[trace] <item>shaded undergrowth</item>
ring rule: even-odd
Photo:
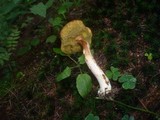
[[[53,48],[60,48],[60,43],[59,32],[63,25],[69,21],[75,19],[79,19],[83,20],[86,26],[90,27],[93,32],[92,48],[94,52],[95,57],[102,68],[107,70],[112,66],[119,68],[122,73],[130,73],[137,78],[136,88],[132,90],[123,90],[118,83],[112,81],[113,85],[120,89],[118,95],[116,95],[115,100],[122,102],[128,105],[153,111],[153,113],[160,113],[159,104],[160,97],[159,99],[160,57],[160,44],[159,40],[160,34],[159,30],[160,22],[159,14],[160,10],[158,1],[152,1],[148,2],[136,0],[131,2],[127,0],[125,1],[119,2],[115,0],[111,1],[102,2],[98,0],[86,1],[80,0],[78,5],[75,1],[70,1],[71,3],[66,4],[67,8],[66,12],[62,15],[57,13],[59,7],[63,5],[65,1],[58,2],[54,2],[48,11],[48,15],[45,19],[30,13],[20,15],[15,23],[21,34],[17,40],[18,42],[17,47],[13,50],[10,59],[0,68],[1,74],[0,87],[0,116],[2,119],[24,119],[37,120],[42,119],[46,120],[50,119],[61,120],[82,120],[90,113],[99,116],[101,120],[108,120],[112,119],[119,120],[125,115],[129,115],[134,116],[135,119],[158,119],[157,115],[145,113],[119,103],[103,100],[95,99],[98,84],[93,76],[92,77],[94,86],[93,86],[92,91],[86,98],[82,98],[77,91],[75,80],[80,71],[77,67],[73,68],[72,76],[59,83],[56,83],[55,79],[58,73],[60,73],[67,66],[73,67],[75,64],[70,58],[63,56],[57,51],[53,50]],[[87,67],[84,64],[81,68],[83,72],[86,72],[90,73]],[[145,55],[145,53],[152,53],[152,58],[150,61]],[[52,35],[56,36],[56,38],[52,36],[53,42],[52,40],[47,43],[46,39]],[[50,18],[59,18],[63,18],[59,21],[53,22]],[[70,56],[77,61],[80,54]],[[35,2],[30,2],[30,7],[39,2],[33,1]],[[27,17],[28,21],[23,22]]]

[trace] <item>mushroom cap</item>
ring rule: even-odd
[[[80,44],[79,45],[76,39],[79,36],[81,36],[83,40],[87,41],[90,45],[91,43],[92,33],[90,29],[84,25],[82,21],[80,20],[74,20],[70,22],[65,25],[62,29],[60,33],[61,39],[61,48],[62,52],[64,52],[66,54],[73,54],[77,52],[81,52],[82,50],[82,48]]]

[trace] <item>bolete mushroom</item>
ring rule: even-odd
[[[111,85],[109,80],[105,74],[102,70],[97,64],[91,53],[90,48],[91,41],[92,39],[92,33],[90,29],[84,25],[82,21],[80,20],[74,20],[66,24],[63,28],[60,33],[61,37],[61,48],[62,52],[63,52],[69,55],[74,53],[83,51],[83,53],[85,57],[85,61],[89,68],[92,72],[98,81],[100,88],[99,87],[98,93],[99,97],[104,97],[111,92]]]

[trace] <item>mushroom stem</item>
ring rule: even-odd
[[[83,53],[85,57],[85,60],[87,65],[94,75],[98,81],[100,87],[98,91],[99,98],[100,97],[104,97],[111,92],[111,85],[109,80],[105,74],[102,70],[97,64],[91,53],[90,48],[90,46],[88,42],[84,40],[83,39],[81,36],[78,36],[76,39],[79,44],[83,47]]]

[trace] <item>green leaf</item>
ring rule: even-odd
[[[119,78],[119,82],[121,83],[131,81],[136,82],[136,79],[132,76],[134,75],[125,74],[123,75]]]
[[[52,35],[48,37],[46,41],[46,43],[54,43],[56,41],[57,37],[54,35]]]
[[[84,64],[85,62],[85,56],[83,55],[81,55],[78,59],[79,64]]]
[[[148,53],[145,53],[145,56],[148,57]]]
[[[112,78],[115,82],[118,78],[119,76],[120,78],[120,74],[119,69],[112,66],[111,65],[111,70],[113,75]]]
[[[90,92],[92,88],[92,82],[91,77],[87,74],[79,74],[76,80],[76,86],[80,95],[83,97],[86,97],[84,96],[88,95],[89,91]]]
[[[23,55],[31,50],[31,46],[27,45],[28,46],[23,47],[18,50],[17,55],[19,56]]]
[[[0,66],[4,65],[4,61],[0,59]]]
[[[131,75],[126,74],[122,75],[119,79],[119,82],[122,83],[123,83],[122,86],[124,89],[134,89],[136,84],[136,78],[135,78]]]
[[[129,116],[128,115],[124,115],[121,120],[129,120]]]
[[[90,115],[89,113],[85,119],[86,120],[99,120],[99,117],[98,116],[94,116],[91,112]]]
[[[71,74],[71,68],[67,66],[61,73],[57,75],[56,80],[58,82],[65,79],[66,78],[68,78]]]
[[[40,42],[40,40],[38,39],[33,39],[30,44],[33,46],[37,46]]]
[[[134,120],[134,116],[124,115],[121,120]]]
[[[38,4],[31,7],[30,9],[31,13],[32,13],[36,15],[43,16],[41,17],[46,17],[46,13],[47,7],[41,2],[39,3]]]
[[[152,53],[149,53],[148,58],[148,59],[150,62],[153,58]]]
[[[62,55],[60,56],[65,56],[67,55],[63,53],[60,48],[53,48],[53,51],[57,54]]]
[[[16,74],[16,78],[19,79],[23,78],[25,75],[23,72],[19,72]]]
[[[54,0],[48,0],[46,4],[45,5],[47,9],[51,7],[53,4]]]
[[[145,55],[150,62],[153,58],[152,53],[146,53],[145,52],[144,57]]]
[[[62,23],[62,18],[58,17],[54,18],[55,19],[51,18],[50,17],[49,22],[55,27],[56,26],[61,27]]]
[[[106,71],[106,76],[110,79],[112,79],[113,74],[111,74],[113,73],[109,70]]]
[[[67,2],[67,1],[63,3],[62,6],[63,7],[67,9],[69,9],[73,4],[73,2]]]
[[[9,60],[11,53],[8,53],[7,50],[2,47],[0,47],[0,66],[4,65],[4,62]]]
[[[135,120],[134,117],[135,116],[130,116],[129,120]]]
[[[12,1],[16,4],[21,1],[19,0],[14,0]]]
[[[59,15],[63,15],[65,18],[65,12],[66,14],[67,10],[69,10],[69,9],[73,4],[73,2],[65,2],[59,7],[58,12]]]
[[[67,11],[67,9],[66,8],[62,6],[62,8],[61,6],[58,10],[58,14],[64,15]]]
[[[135,83],[133,82],[124,82],[122,85],[123,88],[126,89],[134,89],[135,87]]]
[[[12,1],[7,1],[6,3],[8,4],[4,5],[3,4],[1,5],[0,10],[1,15],[4,15],[10,12],[11,12],[14,14],[14,12],[12,12],[17,6],[17,4],[16,4]]]

